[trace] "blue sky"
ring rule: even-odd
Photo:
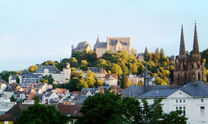
[[[71,45],[74,44],[75,46],[82,41],[88,41],[93,47],[98,35],[102,41],[106,41],[107,37],[131,36],[132,40],[132,48],[135,48],[139,52],[143,52],[145,47],[148,47],[149,51],[152,52],[157,48],[164,48],[166,55],[177,55],[179,47],[181,24],[184,24],[184,31],[186,47],[186,50],[191,51],[193,43],[194,19],[197,23],[198,33],[200,51],[207,49],[208,45],[208,37],[207,33],[208,29],[208,6],[208,0],[0,0],[0,6],[0,70],[19,70],[27,68],[28,66],[40,63],[46,60],[59,60],[70,56],[71,52]]]

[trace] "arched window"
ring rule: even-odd
[[[178,84],[181,84],[179,83],[180,81],[180,73],[178,73]]]
[[[185,71],[184,76],[184,80],[186,81],[187,80],[187,76]],[[184,81],[184,83],[185,83],[185,82]]]
[[[198,76],[198,80],[201,80],[201,75],[199,71]]]

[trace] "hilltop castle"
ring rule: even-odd
[[[129,37],[107,37],[107,42],[101,42],[99,36],[98,36],[97,40],[94,46],[94,51],[95,51],[98,58],[103,56],[103,54],[107,51],[111,51],[115,52],[120,51],[126,51],[130,53],[131,51],[131,38]],[[80,42],[75,49],[72,44],[72,52],[80,51],[84,51],[84,50],[88,52],[88,51],[92,50],[90,44],[86,41],[82,42]]]
[[[181,36],[180,45],[179,56],[177,56],[177,58],[175,62],[174,79],[173,84],[176,85],[183,85],[189,82],[194,81],[200,80],[204,80],[205,74],[204,67],[204,63],[201,62],[201,56],[199,52],[198,38],[197,33],[197,27],[195,23],[194,38],[193,45],[193,49],[190,53],[190,55],[187,54],[185,48],[184,35],[183,31],[183,27],[182,25],[181,32]]]
[[[94,47],[94,51],[95,51],[98,58],[101,57],[102,57],[103,54],[107,51],[111,51],[115,52],[120,51],[128,51],[130,54],[131,50],[131,38],[129,37],[107,37],[107,42],[100,42],[99,35],[96,42],[96,43]]]

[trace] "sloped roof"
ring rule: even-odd
[[[95,45],[96,48],[107,48],[107,42],[97,42]]]
[[[140,86],[132,85],[127,88],[128,89],[123,89],[122,91],[123,97],[128,97],[126,96],[133,97],[137,97],[143,93],[144,91],[144,87]]]
[[[28,104],[17,104],[15,105],[4,114],[0,116],[0,120],[7,120],[5,119],[13,120],[14,121],[19,120],[20,116],[20,113],[25,110],[28,109],[29,106],[32,106]]]
[[[138,98],[151,98],[164,97],[164,98],[169,96],[178,90],[180,90],[188,94],[193,97],[208,97],[208,84],[204,83],[206,82],[200,81],[196,81],[194,82],[190,82],[180,87],[157,87],[157,88],[155,87],[151,89],[150,89],[146,92],[139,96]]]
[[[40,65],[39,64],[38,69],[35,73],[44,73],[44,70],[47,69],[49,70],[49,73],[59,73],[59,70],[54,66],[56,65]]]
[[[58,110],[63,113],[69,116],[70,117],[77,117],[81,115],[80,109],[81,111],[81,105],[70,105],[62,104],[58,104],[57,107]]]
[[[208,97],[208,84],[204,83],[206,82],[201,81],[197,81],[195,82],[191,82],[187,84],[186,84],[183,86],[179,88],[181,90],[190,95],[194,97]]]
[[[91,45],[86,41],[83,42],[79,42],[76,48],[74,49],[77,50],[83,50],[87,48],[87,47]]]
[[[95,73],[104,73],[105,75],[106,71],[102,68],[96,67],[88,67],[88,71],[89,70]]]
[[[148,91],[143,94],[138,97],[140,98],[159,98],[163,97],[161,98],[167,97],[176,91],[178,89],[156,89]]]

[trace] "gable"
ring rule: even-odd
[[[170,98],[189,98],[193,97],[188,94],[180,90],[178,90],[176,91],[169,96],[167,97]]]

